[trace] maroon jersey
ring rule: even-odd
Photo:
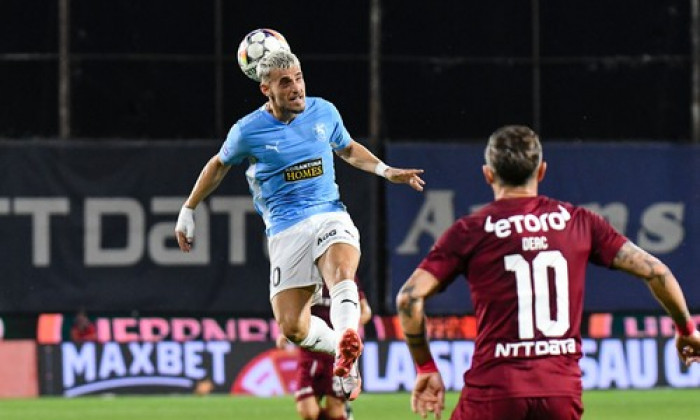
[[[586,266],[588,262],[609,267],[620,248],[628,240],[601,217],[588,210],[542,196],[496,200],[473,214],[459,219],[444,233],[419,266],[434,275],[445,287],[460,274],[465,276],[469,285],[477,319],[477,335],[471,368],[464,375],[467,399],[486,400],[505,398],[569,395],[580,395],[582,389],[578,361],[581,356],[580,331]]]

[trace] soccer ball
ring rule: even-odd
[[[258,62],[266,55],[270,52],[280,49],[291,50],[283,35],[276,31],[271,29],[256,29],[246,35],[239,45],[237,57],[239,66],[246,76],[256,81],[259,81],[256,72]]]

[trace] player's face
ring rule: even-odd
[[[270,99],[273,109],[283,115],[287,115],[291,116],[303,112],[305,108],[305,82],[300,67],[296,66],[288,69],[275,69],[271,71],[269,85],[268,83],[267,95]]]

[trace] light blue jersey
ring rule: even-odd
[[[255,207],[265,222],[267,236],[273,235],[315,214],[346,210],[340,199],[338,187],[335,181],[334,160],[333,151],[347,147],[352,139],[343,124],[341,116],[333,104],[320,98],[306,97],[306,109],[288,124],[279,121],[262,107],[246,116],[234,124],[219,152],[220,160],[226,164],[239,164],[247,157],[249,164],[246,174]]]

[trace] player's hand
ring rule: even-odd
[[[177,221],[175,229],[177,239],[180,249],[184,252],[189,252],[191,249],[194,236],[195,225],[194,224],[194,209],[183,206],[180,211]]]
[[[693,334],[686,336],[676,335],[676,346],[681,360],[686,366],[690,366],[693,363],[700,362],[700,332],[696,330]]]
[[[407,184],[414,189],[419,192],[423,191],[423,187],[426,183],[419,175],[425,171],[421,169],[404,169],[388,167],[385,172],[386,179],[394,183],[403,183]]]
[[[432,412],[437,420],[441,419],[441,414],[444,407],[444,403],[445,387],[439,372],[433,372],[431,373],[418,373],[416,379],[414,388],[411,397],[411,408],[413,412],[419,414],[422,418],[426,418],[428,414]]]

